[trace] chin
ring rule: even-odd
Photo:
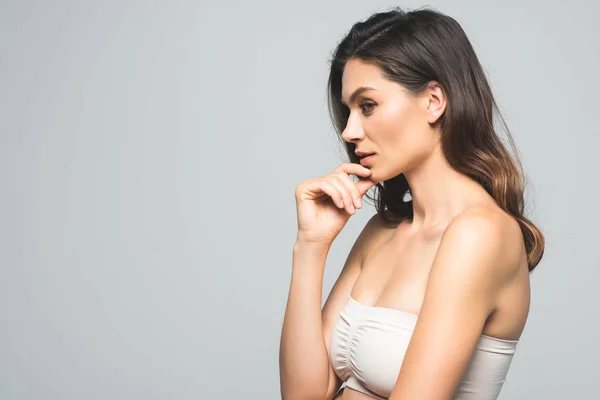
[[[382,172],[378,173],[377,172],[372,170],[370,177],[374,182],[379,183],[385,181],[390,180],[398,176],[400,174],[398,173],[394,173],[390,174],[389,171],[381,173]]]
[[[375,171],[371,168],[370,167],[371,173],[369,179],[376,183],[379,183],[383,181],[382,177]]]

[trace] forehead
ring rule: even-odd
[[[363,77],[370,79],[382,79],[381,72],[380,68],[373,63],[364,61],[359,59],[351,59],[345,64],[342,76],[342,81],[344,84],[345,80],[351,80]]]
[[[363,86],[370,86],[378,90],[383,90],[387,81],[384,79],[378,66],[356,59],[352,59],[345,64],[342,76],[342,99],[347,100],[356,88]]]

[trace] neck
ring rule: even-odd
[[[414,232],[442,226],[447,226],[455,216],[474,204],[488,203],[493,200],[481,185],[469,177],[454,170],[448,163],[441,150],[439,144],[429,157],[415,168],[404,173],[411,191],[413,207],[413,220],[411,225]]]

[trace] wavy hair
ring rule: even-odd
[[[330,71],[328,81],[328,103],[329,113],[339,138],[346,149],[350,162],[359,163],[359,159],[355,154],[355,144],[345,142],[341,136],[349,117],[349,108],[341,102],[342,76],[345,64],[352,58],[377,65],[386,79],[396,82],[414,94],[422,93],[431,81],[436,81],[442,86],[447,98],[446,110],[440,118],[442,151],[452,168],[474,179],[493,197],[498,205],[517,220],[523,233],[530,274],[541,260],[545,245],[544,235],[524,214],[524,196],[525,178],[519,155],[507,125],[498,108],[482,67],[470,42],[462,28],[456,20],[434,9],[419,9],[408,11],[395,7],[388,11],[375,13],[365,20],[355,23],[347,34],[336,47],[330,60]],[[413,217],[412,200],[404,200],[411,190],[403,173],[395,177],[375,184],[375,197],[365,196],[374,203],[377,213],[387,224],[396,225]],[[494,115],[498,116],[504,127],[515,157],[511,156],[494,129]]]

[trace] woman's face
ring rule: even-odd
[[[343,139],[356,145],[355,152],[375,153],[375,155],[364,161],[364,165],[372,171],[370,179],[376,182],[390,179],[417,166],[432,153],[439,140],[439,133],[430,126],[441,114],[439,105],[435,104],[437,97],[428,90],[423,94],[418,96],[411,95],[398,83],[384,79],[379,68],[375,65],[356,59],[346,62],[342,78],[342,101],[349,107],[350,113],[346,126],[342,134]],[[352,94],[361,87],[374,88],[360,92],[355,98],[351,99]]]

